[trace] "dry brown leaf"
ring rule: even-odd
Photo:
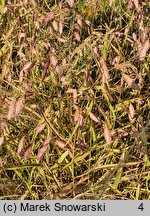
[[[24,96],[21,96],[16,103],[15,111],[15,115],[21,114],[23,111],[25,100]]]
[[[24,160],[28,160],[30,155],[32,152],[32,146],[29,146],[29,147],[26,151],[24,155]]]
[[[46,125],[46,123],[40,123],[42,124],[38,125],[36,129],[37,133],[41,133],[44,129]]]
[[[23,148],[23,146],[25,142],[25,136],[23,136],[19,142],[17,151],[17,155],[20,156],[20,154]]]
[[[150,46],[149,40],[148,38],[145,42],[145,43],[142,44],[139,50],[139,61],[143,61],[145,59],[147,51],[148,51]]]
[[[135,112],[134,108],[132,104],[130,104],[129,107],[129,119],[132,120],[134,118]]]
[[[80,42],[81,38],[80,40],[80,36],[78,32],[76,30],[74,33],[74,37],[76,41]]]
[[[88,114],[91,119],[92,120],[96,123],[100,123],[100,122],[96,116],[91,112],[88,113]]]
[[[111,144],[112,140],[112,139],[111,135],[112,137],[111,132],[107,124],[105,123],[103,126],[104,137],[107,143],[107,144]]]
[[[40,160],[41,160],[46,152],[46,151],[48,147],[48,143],[46,146],[45,144],[42,148],[41,147],[38,151],[37,159]]]
[[[66,145],[65,142],[58,140],[57,139],[55,143],[59,148],[64,149]]]
[[[109,80],[110,78],[109,71],[106,63],[103,58],[102,59],[101,57],[99,62],[101,67],[106,80]]]
[[[10,102],[8,110],[7,119],[10,120],[15,116],[15,100],[14,100]]]

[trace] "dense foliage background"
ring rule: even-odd
[[[92,0],[88,1],[78,0],[29,0],[0,0],[0,136],[0,199],[7,199],[125,199],[150,199],[150,98],[149,87],[150,79],[149,64],[150,60],[149,49],[149,14],[150,5],[149,1],[131,0]]]

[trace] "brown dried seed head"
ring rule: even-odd
[[[24,96],[21,96],[16,103],[15,111],[15,115],[21,114],[23,111],[25,100]]]
[[[132,120],[134,118],[135,112],[134,108],[132,104],[130,104],[129,107],[129,119]]]
[[[38,30],[40,28],[40,24],[39,21],[35,21],[34,24],[36,29]]]
[[[130,76],[126,74],[122,74],[122,76],[125,82],[130,86],[132,85],[133,81],[132,77],[131,79]]]
[[[19,142],[17,151],[17,155],[20,156],[20,154],[23,148],[23,146],[25,142],[25,136],[23,136]]]
[[[75,124],[79,121],[80,117],[80,108],[78,106],[75,112],[74,118],[74,122]]]
[[[82,28],[83,23],[81,18],[79,17],[78,16],[77,21],[78,25]]]
[[[7,119],[10,120],[15,116],[15,100],[14,100],[10,102],[9,107],[8,114],[7,115]]]
[[[46,145],[48,145],[50,143],[51,139],[51,137],[49,137],[44,141],[43,146]]]
[[[55,143],[59,148],[64,149],[66,145],[63,141],[58,140],[57,139]]]
[[[137,36],[134,32],[132,35],[133,40],[136,41],[137,41]]]
[[[135,83],[131,77],[130,79],[130,76],[126,74],[122,74],[122,76],[125,82],[131,87],[135,90],[140,90],[140,86],[139,88],[138,84]]]
[[[24,155],[24,160],[28,160],[30,155],[32,152],[32,146],[30,146],[26,151]]]
[[[143,61],[145,59],[147,51],[148,51],[150,46],[149,39],[145,41],[146,42],[142,44],[139,50],[139,61]]]
[[[2,120],[2,122],[0,122],[0,130],[4,130],[5,126],[5,124]]]
[[[67,0],[68,3],[70,7],[73,7],[74,1],[75,0]]]
[[[59,25],[58,23],[59,29],[59,33],[62,34],[63,30],[63,26],[62,21],[59,21]]]
[[[74,33],[74,37],[76,41],[80,42],[80,36],[78,32],[76,30]]]
[[[43,147],[38,150],[38,152],[37,159],[40,160],[41,160],[46,152],[46,151],[48,147],[48,145],[44,145]]]
[[[21,32],[19,32],[18,37],[19,43],[22,41],[20,40],[26,36],[25,33]]]
[[[22,70],[23,71],[23,75],[24,74],[35,65],[34,64],[33,62],[27,62],[24,66]]]
[[[112,139],[111,135],[112,137],[111,132],[107,124],[104,124],[103,127],[104,137],[107,143],[107,144],[111,144],[112,140]]]
[[[131,0],[129,0],[128,3],[128,8],[131,9],[134,7],[133,1]]]
[[[84,125],[83,124],[83,114],[81,108],[77,106],[74,117],[74,121],[76,125],[78,122],[79,121],[80,122],[80,126]]]
[[[71,159],[73,158],[73,155],[71,151],[69,150],[68,149],[68,153]]]
[[[78,100],[77,102],[78,96],[77,91],[78,90],[74,89],[69,88],[66,92],[68,93],[72,93],[73,95],[73,104],[76,110],[77,106]]]
[[[42,77],[42,82],[43,82],[47,74],[47,73],[49,66],[50,62],[49,59],[46,63],[45,62],[43,66]]]
[[[110,78],[109,71],[106,63],[103,58],[102,59],[101,57],[99,62],[103,72],[106,80],[109,80]]]
[[[139,1],[138,0],[133,0],[135,7],[139,12],[139,8],[140,10],[139,6],[140,8]]]
[[[91,112],[88,113],[88,114],[91,119],[92,120],[96,123],[100,123],[100,122],[96,116]]]
[[[4,136],[0,137],[0,147],[2,145],[4,141],[4,137],[2,137]]]
[[[115,0],[109,0],[109,5],[112,6],[114,4]]]
[[[54,32],[51,26],[48,26],[47,31],[52,37],[54,34]]]
[[[59,30],[59,23],[58,22],[54,20],[52,24],[53,24],[53,27],[56,32],[60,31]]]
[[[35,8],[37,5],[37,4],[36,0],[31,0],[31,2]]]
[[[55,15],[54,12],[50,11],[52,12],[50,12],[46,15],[44,19],[45,23],[47,23],[54,18]]]
[[[42,124],[38,125],[36,129],[37,133],[39,133],[43,131],[46,125],[46,123],[40,123]]]
[[[58,63],[58,61],[56,55],[52,54],[51,53],[50,60],[51,63],[55,68]]]
[[[76,89],[73,89],[73,104],[76,108],[77,100],[78,96],[77,91]]]
[[[3,162],[1,156],[0,158],[0,166],[2,167],[3,166]]]

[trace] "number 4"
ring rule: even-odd
[[[138,208],[139,210],[143,211],[144,209],[143,203],[141,203]]]

